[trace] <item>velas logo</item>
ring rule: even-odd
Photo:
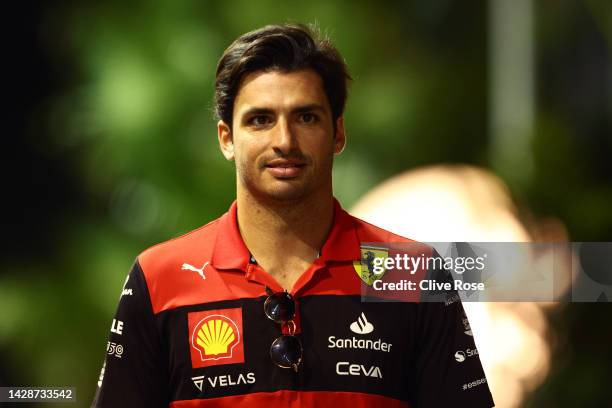
[[[203,391],[203,384],[205,376],[203,375],[199,376],[196,376],[191,378],[195,386],[199,391]]]
[[[239,385],[254,384],[256,381],[255,375],[252,371],[247,373],[229,374],[210,376],[205,376],[203,375],[191,377],[195,387],[202,392],[206,386],[212,388],[221,387],[231,387]]]
[[[188,313],[188,321],[191,347],[190,347],[192,367],[196,368],[235,363],[244,363],[244,347],[242,331],[242,308],[222,309]]]

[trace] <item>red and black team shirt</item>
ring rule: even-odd
[[[398,242],[407,240],[351,216],[336,202],[333,227],[319,257],[297,281],[291,293],[297,302],[297,331],[304,349],[303,360],[298,371],[276,367],[269,357],[270,344],[281,334],[282,328],[264,315],[263,304],[267,296],[265,287],[282,292],[277,282],[253,260],[239,233],[236,217],[236,203],[220,218],[192,232],[144,251],[137,259],[124,285],[107,346],[107,351],[93,407],[172,407],[176,408],[217,407],[336,407],[493,407],[493,403],[463,308],[457,297],[445,302],[362,302],[360,280],[352,263],[360,258],[360,242]]]

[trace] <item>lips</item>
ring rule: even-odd
[[[299,176],[306,164],[302,161],[295,160],[281,159],[277,159],[269,161],[265,166],[268,172],[270,172],[272,176],[283,179],[294,178]]]

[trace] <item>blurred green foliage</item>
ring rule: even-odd
[[[269,23],[292,21],[314,23],[333,40],[346,59],[354,79],[346,113],[348,148],[335,164],[335,192],[346,208],[382,179],[417,166],[442,162],[457,162],[488,166],[487,1],[312,1],[306,2],[246,1],[182,1],[160,0],[146,2],[90,2],[43,8],[41,25],[36,28],[43,50],[62,79],[29,117],[32,124],[26,146],[49,162],[61,163],[65,179],[59,180],[42,170],[35,176],[52,184],[68,182],[78,193],[65,197],[47,231],[33,231],[29,239],[51,249],[45,254],[8,258],[0,275],[0,369],[12,384],[77,386],[81,406],[86,406],[92,397],[103,358],[107,334],[125,276],[136,255],[146,247],[198,227],[224,212],[235,195],[234,167],[223,159],[217,147],[215,121],[211,112],[215,65],[225,47],[239,34]],[[547,7],[547,2],[536,2],[537,118],[534,138],[535,174],[528,184],[512,188],[523,209],[534,216],[557,216],[565,222],[574,240],[609,240],[612,231],[610,165],[612,146],[611,108],[610,3],[567,1]]]

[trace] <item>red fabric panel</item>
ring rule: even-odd
[[[223,408],[234,408],[241,406],[252,408],[291,407],[297,408],[308,407],[363,408],[409,408],[410,406],[405,402],[382,396],[377,395],[348,392],[314,391],[294,391],[284,390],[275,392],[263,393],[257,393],[208,399],[175,401],[169,405],[173,408],[204,408],[208,407]]]

